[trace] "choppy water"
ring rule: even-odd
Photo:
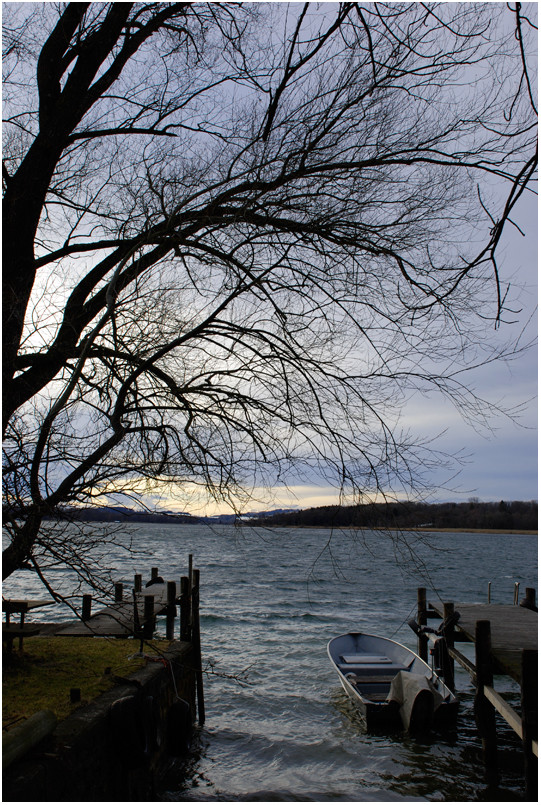
[[[135,554],[128,558],[115,554],[110,557],[120,579],[130,584],[135,571],[147,576],[155,565],[166,579],[186,575],[189,552],[201,571],[201,623],[204,660],[213,666],[205,683],[207,723],[197,734],[192,756],[172,764],[156,798],[163,801],[513,801],[522,798],[522,757],[518,740],[504,723],[499,721],[501,789],[487,790],[473,717],[473,690],[468,676],[457,667],[456,678],[461,705],[457,732],[418,740],[404,735],[367,735],[355,710],[343,692],[326,655],[326,642],[337,634],[355,629],[379,633],[415,648],[416,638],[404,622],[416,611],[416,587],[427,586],[430,598],[486,602],[488,581],[492,581],[492,601],[512,604],[514,584],[537,587],[537,539],[528,535],[430,534],[431,548],[418,541],[414,546],[425,566],[411,559],[408,549],[395,551],[388,536],[319,530],[261,530],[180,526],[140,525],[133,528]],[[495,686],[509,691],[510,703],[518,703],[517,690],[503,678]],[[16,596],[17,581],[8,580],[3,594]],[[31,573],[19,574],[28,596]],[[247,685],[226,677],[247,676]],[[51,611],[42,610],[40,617],[51,619]]]

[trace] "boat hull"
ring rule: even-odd
[[[364,720],[366,725],[367,729],[372,730],[380,727],[384,729],[400,729],[402,726],[402,721],[400,715],[400,708],[397,702],[371,702],[361,696],[358,691],[343,678],[343,675],[339,674],[340,682],[344,691],[355,704],[358,711]]]

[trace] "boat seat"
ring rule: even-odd
[[[347,664],[343,663],[338,666],[341,672],[346,675],[351,673],[362,678],[367,677],[385,676],[393,678],[401,671],[408,670],[402,665],[389,663],[387,664]]]
[[[373,655],[361,654],[345,654],[340,657],[341,661],[347,664],[388,664],[393,663],[391,659],[385,655]]]
[[[387,699],[388,693],[387,691],[383,692],[375,693],[368,693],[365,691],[363,691],[362,697],[370,701],[377,702],[385,702]]]
[[[396,674],[392,674],[388,675],[382,674],[371,676],[363,675],[359,676],[353,673],[348,673],[345,678],[352,683],[358,685],[379,685],[383,684],[390,685],[395,678]]]

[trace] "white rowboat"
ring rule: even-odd
[[[380,725],[394,727],[402,725],[411,731],[419,731],[451,723],[455,719],[458,707],[458,701],[455,695],[421,658],[410,649],[390,639],[360,632],[351,632],[334,638],[328,644],[327,651],[345,691],[358,706],[367,723],[368,728]]]

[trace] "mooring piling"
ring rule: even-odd
[[[475,626],[475,660],[477,681],[474,705],[477,726],[482,740],[483,759],[489,785],[497,786],[498,780],[497,745],[495,710],[493,705],[485,695],[485,686],[493,687],[493,672],[491,656],[491,625],[489,620],[478,620]]]
[[[420,586],[417,591],[417,623],[421,628],[427,625],[426,588]],[[420,631],[418,637],[418,654],[426,663],[428,659],[428,637]]]
[[[84,594],[82,598],[82,611],[81,616],[83,621],[89,620],[91,616],[92,602],[92,596],[89,594]]]
[[[454,603],[448,602],[443,606],[444,624],[443,634],[444,644],[446,649],[443,653],[442,670],[445,683],[454,693],[455,690],[455,684],[454,663],[451,652],[454,648],[455,643],[454,632],[454,618],[455,612]]]
[[[520,602],[520,606],[531,610],[537,612],[536,597],[536,592],[535,588],[527,587],[525,589],[525,595],[524,599]]]
[[[190,642],[191,637],[190,632],[190,625],[189,621],[190,617],[189,613],[190,607],[189,579],[186,575],[181,580],[180,611],[180,640],[186,642]]]
[[[154,595],[144,595],[144,615],[143,634],[145,639],[151,639],[155,628],[154,603]]]
[[[538,651],[525,648],[522,653],[521,674],[522,678],[521,689],[521,706],[522,736],[524,756],[524,768],[526,788],[526,800],[531,801],[536,801],[538,780],[537,757],[533,748],[537,748],[538,710]]]
[[[167,600],[166,623],[166,638],[171,641],[174,637],[174,624],[176,613],[176,604],[177,590],[175,581],[167,581]]]
[[[200,629],[199,600],[200,602],[200,571],[197,569],[193,569],[192,604],[192,642],[194,646],[195,659],[196,663],[196,680],[197,690],[198,716],[199,724],[203,726],[205,719],[205,711],[203,681]]]

